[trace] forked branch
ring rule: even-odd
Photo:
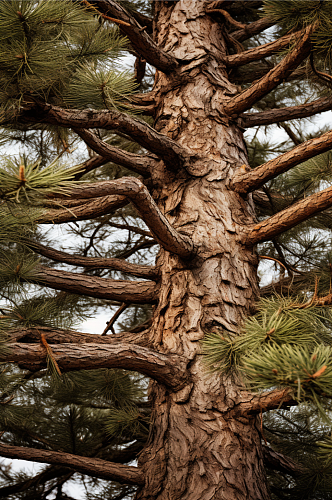
[[[74,293],[96,298],[141,304],[150,303],[154,303],[158,295],[158,288],[155,282],[151,281],[136,281],[116,280],[83,274],[57,270],[39,265],[36,269],[36,276],[32,282],[57,290],[62,290],[70,293]]]
[[[106,461],[101,459],[75,455],[67,453],[47,450],[21,447],[0,443],[0,456],[9,458],[25,460],[57,465],[68,467],[78,472],[103,479],[116,481],[120,483],[140,485],[144,485],[144,476],[138,467],[128,466]]]
[[[309,117],[332,109],[332,100],[330,96],[321,98],[310,103],[306,103],[301,105],[274,109],[258,113],[246,113],[241,116],[241,125],[245,128],[283,122],[289,120]]]
[[[100,139],[89,130],[85,129],[73,129],[84,141],[91,149],[103,157],[106,161],[111,161],[128,169],[138,173],[146,177],[150,175],[150,170],[156,167],[159,162],[158,158],[154,158],[150,156],[130,153],[110,145]]]
[[[181,165],[189,156],[186,150],[175,141],[154,129],[144,122],[127,114],[114,110],[94,110],[90,109],[82,110],[68,110],[48,104],[40,103],[25,103],[22,107],[20,114],[20,119],[30,123],[45,123],[59,125],[64,127],[77,129],[81,128],[86,129],[100,128],[126,134],[133,138],[136,142],[162,159],[170,168],[174,169]]]
[[[136,371],[151,378],[175,390],[181,390],[188,380],[187,363],[186,359],[174,354],[164,354],[149,348],[129,343],[118,343],[114,345],[87,343],[83,345],[62,343],[62,344],[51,345],[53,355],[62,373],[77,370],[86,370],[104,368],[119,368],[132,371]],[[37,371],[47,366],[46,351],[42,345],[37,344],[9,343],[10,353],[2,357],[3,361],[17,363],[21,367],[26,368],[32,371]]]
[[[177,230],[173,228],[166,218],[161,212],[154,201],[145,185],[138,179],[133,177],[124,177],[117,180],[100,182],[92,184],[85,184],[72,188],[71,195],[79,197],[95,197],[116,194],[125,196],[129,198],[151,231],[157,241],[167,250],[184,258],[191,257],[194,251],[194,246],[191,240],[188,236],[180,234]]]
[[[332,147],[332,130],[317,138],[311,139],[302,143],[291,150],[264,164],[249,172],[240,172],[235,175],[232,184],[232,188],[240,194],[244,194],[256,190],[268,181],[282,173],[286,172],[292,168],[317,155],[329,151]]]
[[[299,42],[289,54],[278,64],[256,83],[231,99],[224,105],[224,112],[230,116],[237,115],[252,107],[255,103],[261,99],[280,84],[283,80],[287,78],[296,67],[309,55],[311,47],[311,40],[312,26],[308,26],[305,30],[302,37]]]
[[[121,21],[127,24],[121,24],[121,31],[127,36],[135,50],[150,64],[165,73],[169,73],[173,71],[177,68],[178,64],[175,58],[171,55],[161,50],[145,31],[144,27],[139,24],[132,15],[129,14],[119,3],[112,0],[89,0],[89,4],[95,7],[103,14]]]
[[[153,266],[141,265],[128,262],[122,259],[114,258],[86,257],[72,254],[57,250],[51,247],[46,246],[36,242],[28,242],[27,245],[37,253],[58,262],[60,262],[76,266],[84,267],[90,269],[111,269],[116,270],[139,277],[153,280],[158,278],[158,270]]]
[[[329,187],[298,202],[270,217],[262,221],[256,225],[246,229],[245,233],[242,238],[242,242],[246,245],[251,246],[261,242],[269,240],[286,231],[324,210],[332,206],[332,187]]]

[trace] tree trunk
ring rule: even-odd
[[[183,389],[174,393],[157,383],[151,384],[150,395],[153,406],[153,422],[149,440],[139,460],[146,478],[145,486],[136,496],[136,500],[243,500],[265,500],[269,498],[263,466],[259,422],[256,417],[228,418],[228,412],[240,402],[244,389],[233,374],[223,376],[208,373],[202,362],[200,341],[206,332],[217,329],[239,335],[243,319],[253,312],[258,293],[257,256],[252,248],[244,246],[239,242],[242,228],[256,222],[252,204],[230,189],[229,184],[237,170],[248,164],[247,154],[241,130],[233,120],[220,112],[221,104],[238,92],[238,88],[229,82],[223,59],[227,53],[221,25],[204,12],[204,2],[181,0],[177,2],[155,2],[155,39],[160,46],[181,61],[180,79],[158,72],[155,84],[159,99],[155,128],[196,153],[198,158],[182,168],[172,172],[161,165],[154,172],[155,197],[161,210],[177,230],[191,237],[198,250],[197,258],[187,261],[162,250],[157,259],[162,271],[160,300],[155,312],[151,335],[151,341],[156,349],[164,353],[175,353],[188,358],[191,382]]]

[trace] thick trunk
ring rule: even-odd
[[[247,164],[247,154],[241,131],[234,122],[220,112],[221,105],[237,93],[237,88],[229,82],[223,61],[226,51],[220,26],[204,13],[204,2],[181,0],[177,2],[155,2],[156,40],[163,49],[182,61],[182,81],[179,77],[175,86],[173,76],[159,73],[155,85],[160,97],[155,128],[197,154],[197,160],[174,172],[160,168],[154,171],[155,196],[159,207],[178,231],[191,237],[198,250],[198,256],[187,261],[162,250],[158,260],[162,274],[159,304],[156,309],[150,338],[156,349],[166,353],[175,353],[188,358],[191,381],[182,390],[173,392],[158,383],[151,384],[150,395],[153,406],[153,421],[149,440],[139,460],[146,478],[145,486],[137,494],[136,500],[267,500],[269,496],[265,483],[260,435],[255,417],[232,417],[229,413],[234,406],[240,402],[244,389],[234,375],[221,376],[207,373],[200,354],[200,342],[205,332],[220,328],[238,335],[244,318],[252,312],[258,295],[257,258],[255,252],[239,243],[243,227],[256,223],[251,204],[229,188],[230,181],[238,169]]]

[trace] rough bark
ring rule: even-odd
[[[54,289],[103,299],[114,300],[122,302],[139,303],[153,303],[157,300],[158,294],[158,288],[155,282],[151,281],[136,281],[116,280],[58,270],[39,265],[36,269],[36,276],[31,281]]]
[[[137,371],[156,380],[165,387],[178,391],[188,382],[189,375],[186,369],[187,361],[184,357],[173,354],[164,354],[149,348],[128,343],[119,343],[111,345],[88,343],[83,345],[62,343],[62,344],[51,345],[52,352],[61,371],[66,372],[75,370],[103,368],[121,368],[132,371]],[[42,345],[18,343],[11,343],[10,348],[10,353],[1,358],[5,361],[18,363],[20,367],[25,367],[31,371],[37,371],[47,366],[45,349]]]
[[[282,173],[286,172],[292,168],[317,155],[330,150],[332,146],[332,130],[317,138],[311,139],[302,143],[286,153],[278,156],[253,170],[249,172],[243,169],[238,171],[231,183],[232,188],[239,193],[244,194],[259,188],[269,180],[277,176]]]
[[[78,472],[103,479],[112,480],[122,483],[129,484],[144,484],[144,478],[140,470],[135,467],[123,465],[95,458],[85,457],[66,453],[47,450],[19,447],[0,443],[0,455],[4,457],[26,460],[71,467]]]
[[[241,131],[235,124],[228,125],[227,117],[220,118],[220,105],[237,93],[237,88],[230,83],[222,63],[226,50],[221,27],[211,16],[204,13],[204,3],[181,0],[177,2],[155,2],[156,43],[186,64],[182,66],[183,84],[174,85],[174,76],[159,74],[154,86],[159,104],[155,125],[157,130],[173,138],[183,147],[200,155],[175,174],[165,169],[151,174],[155,189],[152,193],[159,207],[173,226],[190,236],[197,249],[197,255],[188,262],[162,249],[157,261],[161,269],[160,298],[149,333],[150,340],[158,350],[183,356],[190,361],[191,380],[182,390],[175,393],[155,384],[151,385],[152,425],[149,440],[138,460],[147,481],[136,497],[137,500],[267,500],[269,495],[266,489],[259,427],[255,417],[227,419],[227,414],[241,399],[241,383],[236,378],[207,374],[201,361],[199,340],[203,338],[205,331],[218,326],[238,334],[243,319],[252,310],[258,294],[257,255],[236,240],[242,227],[254,222],[252,207],[236,193],[227,188],[227,179],[232,177],[238,167],[247,162],[246,150]]]

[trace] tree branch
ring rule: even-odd
[[[302,143],[291,150],[271,160],[249,172],[240,172],[235,175],[231,185],[234,190],[240,194],[244,194],[257,189],[271,179],[282,173],[286,172],[292,168],[317,155],[330,150],[332,146],[332,130],[317,138],[311,139]]]
[[[114,211],[127,205],[129,200],[124,196],[115,195],[111,196],[99,197],[89,202],[86,199],[84,204],[71,208],[58,209],[50,210],[41,214],[38,218],[38,222],[44,224],[57,224],[73,222],[96,218],[113,212]],[[64,200],[64,205],[66,204],[66,200]]]
[[[76,266],[80,266],[91,269],[113,269],[139,277],[155,280],[159,275],[158,269],[154,266],[140,265],[127,262],[121,259],[113,258],[86,257],[77,255],[73,255],[41,244],[36,242],[29,242],[26,244],[37,253],[55,261],[61,262]]]
[[[41,335],[42,333],[49,344],[83,344],[90,343],[112,345],[116,345],[119,343],[130,343],[146,347],[148,346],[147,331],[137,333],[128,331],[105,336],[68,330],[40,326],[36,327],[21,327],[16,329],[12,329],[7,333],[11,342],[36,343],[40,344]]]
[[[231,33],[232,38],[240,42],[244,41],[260,33],[266,29],[274,25],[276,23],[266,16],[262,18],[249,24],[244,28]]]
[[[187,360],[175,354],[164,354],[149,348],[127,343],[118,343],[114,345],[109,345],[98,343],[87,343],[83,345],[63,343],[52,345],[52,353],[62,373],[70,371],[106,368],[119,368],[132,371],[136,371],[153,379],[176,391],[182,389],[188,380]],[[47,366],[46,355],[46,350],[42,345],[18,343],[8,344],[11,353],[3,356],[3,361],[17,363],[20,367],[29,369],[31,371],[37,371]]]
[[[139,213],[157,241],[167,250],[184,258],[190,258],[194,251],[194,246],[191,240],[188,236],[180,234],[177,230],[173,228],[166,218],[161,212],[154,201],[145,185],[138,179],[133,177],[124,177],[117,180],[100,182],[73,187],[69,194],[78,197],[93,197],[118,194],[123,195],[129,198]]]
[[[103,299],[114,300],[122,302],[129,302],[138,304],[153,303],[157,300],[158,294],[158,288],[155,282],[151,281],[136,281],[116,280],[87,275],[83,274],[57,270],[38,265],[36,269],[37,275],[32,282],[54,289]]]
[[[108,159],[102,156],[98,155],[96,155],[86,161],[80,165],[82,168],[82,170],[74,176],[74,180],[79,180],[82,176],[95,169],[105,164],[109,161]]]
[[[106,159],[140,174],[145,177],[149,176],[150,170],[156,168],[156,167],[160,160],[152,157],[130,153],[110,145],[100,139],[89,130],[85,129],[73,129],[84,141],[91,149]]]
[[[298,65],[307,57],[310,52],[311,46],[311,35],[313,28],[312,26],[308,26],[305,30],[302,37],[299,42],[287,56],[256,83],[231,99],[224,105],[224,112],[230,116],[237,115],[252,107],[255,103],[261,99],[285,80]]]
[[[265,445],[262,445],[263,457],[264,462],[267,467],[290,475],[294,477],[297,477],[309,471],[307,469],[282,454],[275,451],[271,448]]]
[[[122,484],[144,484],[144,476],[139,468],[130,466],[123,465],[96,458],[92,458],[84,456],[80,456],[67,453],[47,450],[21,447],[0,443],[0,455],[7,458],[33,461],[57,465],[66,466],[78,472],[103,479],[112,480],[116,481]]]
[[[284,121],[302,118],[309,117],[332,109],[332,101],[331,97],[324,97],[315,101],[297,106],[287,107],[276,109],[274,109],[258,113],[247,113],[241,115],[241,125],[245,128],[282,122]]]
[[[225,59],[226,66],[230,68],[234,67],[238,67],[263,58],[268,57],[279,51],[285,47],[290,44],[294,37],[299,36],[300,32],[292,33],[293,34],[286,35],[274,41],[248,50],[237,54],[227,56]]]
[[[89,3],[97,8],[99,12],[122,21],[130,25],[131,26],[121,25],[121,30],[129,39],[133,47],[147,62],[155,67],[159,70],[165,73],[169,73],[175,70],[178,66],[176,59],[171,55],[161,50],[145,31],[146,24],[142,26],[135,20],[134,16],[130,15],[119,3],[112,0],[89,0]]]
[[[302,200],[294,204],[252,227],[247,229],[242,239],[243,244],[250,246],[265,241],[269,240],[282,233],[288,230],[318,213],[332,206],[332,187],[329,187]]]
[[[22,107],[18,119],[31,123],[45,123],[58,125],[69,128],[99,128],[127,134],[131,137],[139,144],[158,156],[172,169],[179,167],[189,156],[186,150],[175,141],[154,129],[144,122],[124,113],[114,110],[94,110],[90,109],[82,110],[68,110],[48,104],[32,102],[26,102]]]
[[[267,392],[263,392],[259,394],[252,394],[250,398],[246,401],[243,401],[234,408],[231,412],[239,416],[243,416],[256,415],[262,412],[264,412],[279,408],[293,406],[299,404],[294,399],[292,395],[292,390],[289,388],[284,388],[280,389],[275,389],[271,391]]]

